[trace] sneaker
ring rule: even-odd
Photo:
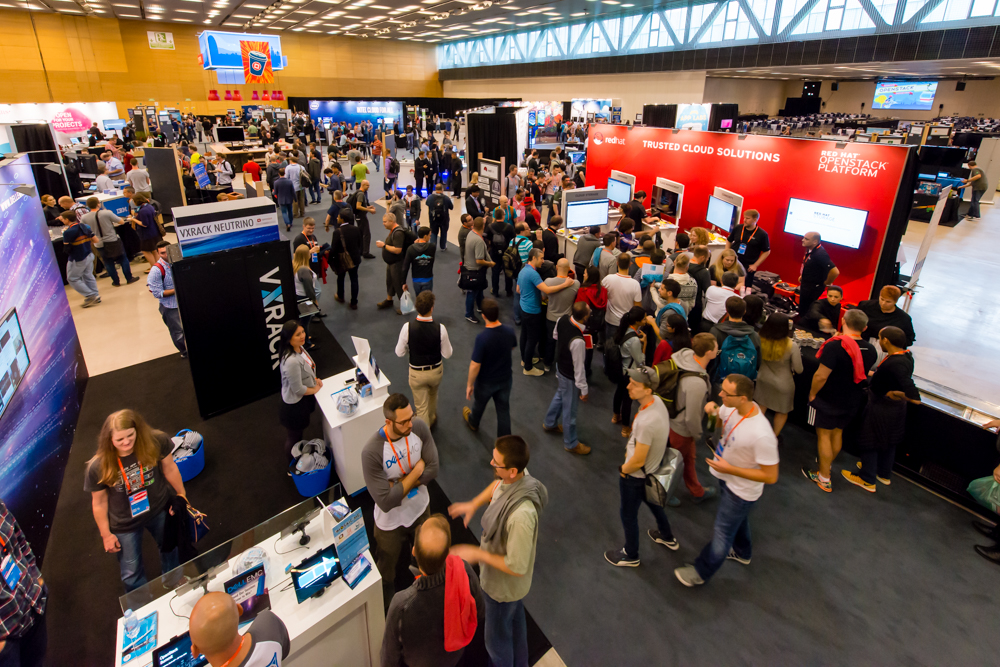
[[[695,504],[699,504],[707,500],[717,497],[719,494],[718,487],[705,487],[703,496],[693,498],[693,501]]]
[[[467,424],[470,429],[475,432],[479,429],[471,425],[470,419],[472,412],[471,408],[465,406],[462,410],[463,418]]]
[[[577,442],[579,443],[574,447],[566,450],[567,452],[578,455],[588,455],[592,451],[590,447],[586,445],[581,442]]]
[[[696,568],[692,565],[686,565],[675,569],[674,573],[676,577],[681,583],[687,587],[693,587],[705,584],[704,581],[697,572]]]
[[[681,502],[679,498],[675,496],[671,496],[667,502],[667,506],[674,508],[681,506]]]
[[[543,365],[543,369],[546,373],[550,371],[550,366],[546,365]]]
[[[647,531],[647,535],[656,543],[665,546],[672,551],[677,551],[679,548],[679,542],[673,537],[669,539],[663,537],[660,531],[651,529]]]
[[[479,320],[474,316],[468,316],[464,319],[469,322],[473,324],[480,324]]]
[[[618,567],[636,567],[640,565],[640,561],[638,557],[634,558],[627,557],[623,549],[606,551],[604,555],[605,559],[611,564]]]
[[[876,476],[876,480],[880,483],[884,485],[891,485],[891,479],[883,478],[879,476]],[[856,464],[857,468],[860,469],[862,468],[862,464],[860,460]]]
[[[99,300],[95,297],[87,297],[84,301],[81,306],[83,308],[88,308],[98,304]]]
[[[380,302],[377,302],[376,305],[378,309],[385,309],[393,306],[394,303],[393,300],[387,299]]]
[[[535,367],[530,370],[526,369],[522,371],[523,374],[529,376],[543,376],[544,372],[539,368]]]
[[[369,253],[365,253],[361,256],[365,259],[375,259],[375,257],[373,254]]]
[[[849,482],[871,493],[876,493],[876,486],[867,482],[855,474],[846,470],[842,470],[843,477]]]
[[[544,431],[552,433],[563,433],[563,428],[561,424],[556,424],[555,426],[551,427],[546,426],[543,421],[542,427]]]
[[[820,480],[818,473],[813,471],[806,467],[802,467],[801,470],[802,474],[808,479],[813,482],[822,490],[828,493],[832,492],[832,485],[831,481],[824,482]]]
[[[749,565],[752,559],[740,557],[731,547],[726,559],[733,560],[744,565]]]

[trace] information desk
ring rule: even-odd
[[[262,161],[268,152],[266,148],[261,147],[243,148],[231,148],[222,143],[215,143],[208,145],[212,152],[223,156],[232,166],[235,172],[241,172],[245,164],[252,160],[257,160]]]
[[[337,399],[342,392],[354,392],[354,382],[355,368],[323,379],[323,389],[316,394],[317,402],[323,414],[324,436],[333,453],[337,473],[345,492],[353,496],[366,488],[362,470],[361,453],[365,443],[386,423],[381,408],[388,394],[389,381],[383,372],[374,386],[372,396],[359,398],[357,410],[351,415],[346,415],[337,410]],[[357,363],[356,355],[353,360]]]
[[[109,194],[93,192],[94,193],[86,193],[75,200],[80,203],[85,204],[90,197],[96,197],[101,203],[103,207],[123,219],[129,215],[129,202],[128,198],[120,194]]]
[[[233,570],[238,556],[249,547],[256,546],[265,549],[269,557],[267,585],[271,609],[285,624],[290,638],[290,652],[282,664],[291,667],[327,667],[331,665],[369,666],[378,664],[385,622],[381,578],[369,550],[364,555],[373,566],[353,590],[339,576],[323,593],[299,604],[287,570],[334,542],[332,530],[336,522],[328,511],[320,510],[305,526],[304,532],[311,540],[303,548],[299,543],[302,531],[280,538],[281,531],[320,507],[313,497],[285,512],[121,598],[122,610],[132,608],[139,620],[156,611],[158,624],[155,647],[189,630],[187,617],[204,593],[203,586],[183,593],[184,584],[176,589],[182,592],[178,597],[163,580],[182,581],[180,574],[192,579],[207,572],[212,576],[207,586],[209,592],[222,591],[226,581],[241,573]],[[122,665],[121,649],[124,636],[124,619],[119,619],[117,624],[115,667]],[[147,667],[152,663],[152,646],[148,652],[131,660],[128,666]],[[327,505],[341,495],[337,486],[319,495]],[[153,600],[141,606],[142,598]]]

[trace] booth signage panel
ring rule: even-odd
[[[680,129],[706,131],[708,130],[711,107],[710,103],[703,104],[679,104],[678,106],[675,127]]]
[[[93,123],[97,122],[99,128],[103,130],[103,121],[118,119],[117,104],[111,102],[63,104],[57,103],[35,104],[0,104],[0,123],[7,124],[33,121],[50,123],[56,134],[57,141],[61,143],[69,143],[68,138],[72,136],[79,137],[84,136]]]
[[[846,300],[853,302],[868,299],[910,147],[904,146],[853,143],[840,150],[828,142],[750,134],[741,141],[735,133],[675,132],[669,129],[642,127],[628,128],[601,124],[592,127],[588,139],[587,184],[604,187],[611,172],[616,167],[629,168],[636,175],[636,188],[650,193],[658,176],[685,184],[685,227],[704,225],[709,197],[717,186],[744,195],[744,209],[758,209],[760,226],[769,234],[772,252],[761,269],[779,273],[785,281],[798,282],[803,252],[800,236],[783,232],[789,201],[794,198],[869,211],[860,248],[856,250],[830,244],[824,245],[842,273],[837,283],[844,287]]]
[[[279,240],[278,216],[274,203],[268,199],[255,198],[251,200],[240,200],[199,205],[173,209],[176,232],[183,256],[187,257]],[[232,204],[241,205],[235,208]]]
[[[361,100],[337,101],[310,100],[309,105],[310,117],[316,122],[343,122],[351,124],[367,121],[377,123],[381,118],[388,124],[395,120],[402,121],[403,115],[403,107],[402,102],[394,101],[367,101]]]
[[[485,197],[490,201],[493,206],[499,206],[499,202],[501,194],[501,179],[502,167],[501,162],[483,158],[479,156],[479,172],[478,185],[481,189]]]

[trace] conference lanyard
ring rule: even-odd
[[[314,362],[305,350],[303,349],[301,353],[300,353],[306,360],[310,365],[313,371],[315,372],[316,367]]]
[[[742,424],[744,420],[752,415],[754,408],[748,414],[743,416],[728,433],[724,437],[722,444],[723,448],[725,448],[738,426]],[[735,409],[726,419],[723,424],[723,432],[725,435],[725,428],[733,414],[738,413]]]
[[[651,402],[646,404],[646,405],[640,407],[636,415],[633,419],[631,428],[634,430],[634,425],[636,420],[638,419],[639,413],[646,409],[652,405],[652,400]]]
[[[413,466],[410,459],[410,450],[408,442],[408,436],[403,439],[406,445],[407,463],[410,468],[410,471],[404,471],[404,474],[408,474],[413,470]],[[401,468],[402,468],[401,459],[392,442],[392,441],[387,439],[393,452],[395,457]]]
[[[242,649],[245,642],[247,638],[247,635],[243,635],[240,645],[235,653],[224,663],[219,667],[228,667],[232,661],[239,654]]]
[[[126,487],[127,492],[131,495],[131,487],[121,461],[120,457],[116,457],[122,476],[123,482]],[[145,483],[143,469],[141,462],[139,462],[137,456],[137,464],[139,469],[141,488],[145,487]]]
[[[877,367],[877,368],[881,366],[883,364],[892,356],[901,355],[906,353],[907,351],[906,350],[902,350],[895,353],[892,353],[888,355],[880,361]]]
[[[752,240],[756,233],[759,229],[759,225],[754,228],[754,229],[750,237],[744,241],[743,239],[743,235],[745,231],[745,227],[741,228],[740,241],[741,244],[745,244]]]

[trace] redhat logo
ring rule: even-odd
[[[593,143],[596,145],[600,145],[604,142],[604,138],[602,134],[600,133],[595,133],[595,134],[593,138]]]
[[[593,143],[598,146],[604,143],[620,145],[624,145],[626,141],[622,138],[614,137],[614,136],[606,138],[602,134],[598,132],[593,137]]]
[[[68,108],[54,115],[52,122],[52,126],[58,132],[66,134],[71,134],[85,132],[91,125],[91,120],[85,115],[76,109]]]

